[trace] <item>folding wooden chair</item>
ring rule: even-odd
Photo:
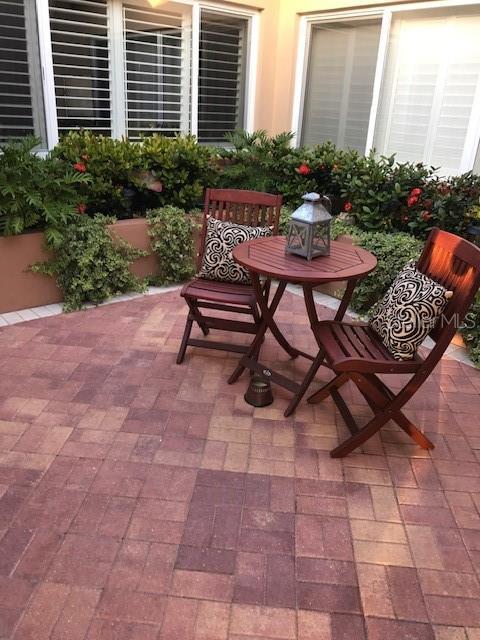
[[[411,361],[397,361],[386,349],[378,336],[368,325],[330,321],[319,322],[314,329],[315,336],[320,347],[324,352],[327,366],[337,375],[307,400],[311,403],[320,402],[328,396],[332,397],[352,435],[329,453],[333,457],[343,457],[362,444],[377,432],[392,418],[415,442],[425,449],[433,449],[433,445],[417,427],[400,411],[423,384],[441,358],[466,314],[480,285],[480,249],[468,241],[439,229],[433,229],[429,235],[418,263],[419,270],[454,293],[444,312],[430,334],[436,344],[424,360],[418,355]],[[359,428],[338,389],[350,380],[356,385],[374,413],[374,417],[363,427]],[[395,394],[376,374],[413,374],[399,392]]]
[[[249,347],[233,343],[190,338],[193,322],[197,323],[206,337],[211,329],[256,334],[261,319],[252,285],[236,284],[196,278],[183,287],[181,294],[187,302],[189,310],[182,341],[177,357],[177,364],[182,363],[188,346],[193,346],[242,353],[246,353]],[[200,247],[197,257],[197,272],[202,264],[208,215],[220,220],[251,226],[270,226],[274,235],[278,233],[282,196],[253,191],[229,189],[207,189],[205,199],[203,225],[200,242]],[[242,321],[206,315],[200,311],[205,309],[252,315],[253,322]],[[271,282],[267,280],[264,286],[267,292]]]

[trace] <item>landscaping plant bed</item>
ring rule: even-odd
[[[63,297],[53,278],[43,274],[32,272],[29,268],[32,264],[50,260],[53,256],[45,247],[45,241],[43,232],[28,232],[20,235],[0,237],[0,313],[12,311],[61,302]],[[114,232],[135,248],[148,251],[150,255],[136,259],[132,266],[132,272],[139,277],[146,277],[155,274],[157,269],[156,257],[151,252],[151,247],[146,219],[142,218],[117,221],[111,227]]]

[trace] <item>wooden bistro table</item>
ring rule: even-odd
[[[228,380],[230,384],[234,383],[246,369],[268,376],[270,380],[292,392],[293,396],[283,415],[288,416],[295,410],[314,378],[324,359],[323,349],[316,332],[319,321],[313,295],[313,288],[321,284],[337,281],[347,281],[347,286],[334,320],[341,320],[347,309],[357,281],[375,268],[378,261],[371,253],[354,245],[332,241],[330,255],[318,257],[310,261],[298,256],[285,253],[285,238],[280,235],[250,240],[235,247],[233,251],[233,258],[249,271],[259,308],[262,316],[258,331],[249,348]],[[302,285],[306,307],[311,328],[319,347],[319,353],[314,356],[299,350],[290,344],[280,330],[274,319],[274,315],[288,283]],[[298,383],[273,370],[259,362],[260,348],[268,328],[280,346],[293,358],[301,356],[313,361],[302,382]],[[278,280],[278,288],[269,303],[269,286],[263,287],[260,280],[260,276]]]

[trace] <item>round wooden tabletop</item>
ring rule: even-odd
[[[269,277],[293,283],[312,283],[319,284],[327,282],[346,280],[362,277],[376,268],[377,260],[373,254],[357,246],[332,240],[330,255],[317,257],[309,261],[302,257],[285,253],[286,238],[281,236],[269,236],[248,241],[239,245],[233,249],[233,256],[236,261],[250,271]]]

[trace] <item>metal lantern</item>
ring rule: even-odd
[[[325,204],[330,208],[330,201],[328,197],[313,193],[308,193],[303,196],[304,203],[292,214],[288,231],[285,252],[301,256],[309,260],[318,256],[330,255],[330,228],[332,217]]]

